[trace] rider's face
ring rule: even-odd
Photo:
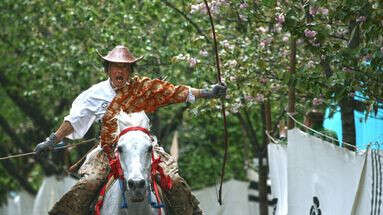
[[[112,84],[115,88],[119,89],[126,85],[127,81],[129,80],[129,76],[131,71],[131,65],[126,63],[110,63],[109,66],[108,70],[108,74],[112,83]]]

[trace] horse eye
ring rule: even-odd
[[[118,146],[117,150],[118,150],[119,153],[122,153],[123,151],[122,146]]]
[[[153,146],[152,145],[148,147],[148,153],[151,153],[153,149]]]

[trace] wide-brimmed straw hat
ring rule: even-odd
[[[106,61],[110,62],[119,63],[134,63],[142,59],[144,57],[142,56],[137,58],[133,56],[133,54],[125,47],[121,45],[118,45],[110,51],[108,53],[106,56],[103,56],[97,51],[100,57]]]

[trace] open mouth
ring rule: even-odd
[[[117,83],[122,84],[124,83],[124,78],[121,76],[117,76],[116,79]]]

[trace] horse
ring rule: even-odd
[[[116,154],[119,158],[124,180],[116,180],[109,190],[105,193],[104,202],[102,207],[100,213],[104,215],[116,214],[121,215],[153,215],[158,214],[165,215],[165,209],[157,201],[156,196],[151,187],[152,182],[151,173],[152,154],[153,146],[157,144],[157,140],[147,132],[149,129],[149,120],[144,112],[128,114],[122,111],[116,116],[118,127],[117,132],[120,136],[116,146]],[[131,130],[127,132],[128,128],[144,128],[141,130]],[[122,136],[120,133],[126,131]]]

